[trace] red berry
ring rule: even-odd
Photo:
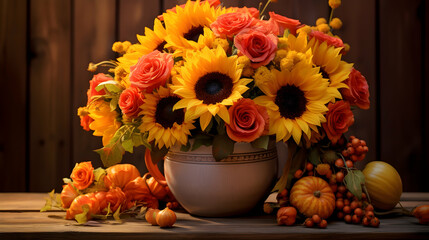
[[[361,222],[361,218],[356,215],[353,215],[352,218],[352,222],[356,224],[357,224]]]
[[[336,203],[336,209],[341,210],[344,208],[344,202],[341,200],[337,200]]]
[[[366,211],[365,213],[365,217],[369,218],[368,219],[368,220],[372,220],[375,216],[373,211]]]
[[[372,227],[379,227],[380,223],[379,219],[377,217],[373,217],[375,218],[371,219],[370,224]]]
[[[366,146],[366,141],[364,140],[360,140],[360,145],[362,146]]]
[[[320,216],[316,214],[311,217],[313,218],[311,218],[314,224],[319,224],[322,220]]]
[[[348,199],[344,199],[344,205],[346,206],[350,206],[350,200]]]
[[[351,210],[350,206],[346,206],[343,208],[343,212],[346,214],[350,214],[352,210]]]
[[[356,201],[352,201],[350,205],[351,210],[356,210],[354,209],[358,208],[358,202]]]
[[[348,147],[347,150],[351,156],[352,155],[355,153],[355,149],[352,147]]]
[[[365,211],[374,211],[374,208],[372,204],[368,204],[365,209]]]
[[[313,227],[314,225],[313,220],[312,222],[311,218],[307,218],[304,224],[306,227]]]
[[[327,226],[327,221],[326,220],[322,220],[319,225],[320,228],[326,228]]]
[[[354,165],[352,161],[348,160],[347,159],[346,164],[348,168],[352,168]],[[355,156],[354,154],[353,156]]]
[[[340,158],[335,161],[335,165],[338,167],[344,167],[344,161]]]
[[[343,219],[344,217],[344,212],[341,211],[337,213],[337,218],[339,219]]]
[[[364,217],[362,220],[362,224],[365,226],[369,226],[370,224],[370,220],[369,222],[368,218]]]
[[[359,146],[355,148],[355,152],[359,155],[363,153],[363,147],[361,146]]]
[[[343,194],[339,192],[338,187],[337,189],[336,198],[339,199],[337,198],[342,198],[343,196]]]
[[[345,157],[348,157],[349,155],[350,154],[346,151],[348,150],[343,150],[341,154]]]
[[[344,217],[344,221],[347,223],[351,223],[352,219],[351,215],[345,215]]]
[[[344,185],[342,185],[338,187],[337,190],[339,192],[343,194],[345,193],[347,189],[346,188]]]
[[[314,174],[314,172],[312,171],[308,171],[307,174],[309,176],[313,176]]]
[[[354,214],[358,216],[359,217],[363,216],[363,210],[361,208],[357,208],[354,210]]]
[[[334,193],[337,192],[337,186],[338,188],[337,184],[330,184],[331,189]]]
[[[352,139],[351,143],[354,148],[358,147],[360,144],[360,140],[356,138]]]
[[[294,177],[300,179],[298,178],[302,178],[301,177],[303,173],[304,172],[300,169],[299,169],[295,172]]]
[[[313,169],[313,164],[311,163],[307,163],[306,168],[307,171],[312,171]]]
[[[346,195],[348,199],[352,199],[354,196],[349,190],[346,194]]]

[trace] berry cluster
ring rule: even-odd
[[[311,217],[312,218],[307,218],[304,223],[304,226],[309,227],[313,227],[317,226],[321,228],[326,228],[327,226],[327,222],[326,220],[321,218],[319,215],[316,214]]]
[[[354,162],[361,161],[366,157],[366,153],[368,152],[368,148],[365,141],[359,139],[354,136],[350,136],[349,141],[346,146],[346,150],[345,148],[341,153],[347,159],[346,164],[348,162],[347,161],[351,161],[351,165],[352,167]]]
[[[359,224],[366,226],[378,227],[380,223],[379,219],[374,215],[374,209],[372,205],[367,202],[367,198],[365,193],[362,193],[361,201],[350,192],[346,190],[345,186],[342,185],[338,187],[336,194],[336,215],[338,219],[343,219],[346,223]]]

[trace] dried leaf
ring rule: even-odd
[[[113,213],[113,217],[118,223],[122,223],[123,222],[120,217],[120,211],[121,207],[120,205],[114,214]]]
[[[75,220],[76,220],[78,224],[83,224],[87,222],[88,221],[87,217],[88,211],[89,213],[90,208],[88,204],[84,204],[82,207],[82,211],[83,211],[82,213],[78,214],[75,215]]]

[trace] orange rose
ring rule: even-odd
[[[334,145],[340,139],[343,133],[347,132],[349,127],[354,123],[354,117],[352,112],[350,108],[350,104],[346,101],[338,101],[333,104],[329,102],[328,107],[329,111],[326,115],[326,122],[322,124],[325,131],[328,137]]]
[[[167,53],[162,53],[156,50],[146,55],[141,57],[138,61],[136,65],[130,67],[130,77],[131,86],[138,88],[142,91],[151,92],[156,88],[162,85],[164,85],[169,78],[174,64],[174,61],[172,55]]]
[[[87,188],[92,184],[94,180],[94,176],[93,171],[94,169],[90,161],[86,162],[82,162],[76,165],[73,170],[71,176],[74,185],[77,189],[82,190]]]
[[[276,14],[273,12],[269,12],[270,17],[270,21],[274,21],[277,25],[279,29],[279,35],[283,35],[285,30],[288,29],[290,33],[295,35],[296,33],[296,31],[301,24],[299,20],[292,19],[278,14]]]
[[[72,183],[68,183],[68,184],[63,186],[63,189],[60,196],[61,198],[62,207],[64,208],[68,208],[76,197],[79,195],[75,188],[70,184]]]
[[[254,101],[250,99],[242,98],[233,104],[229,109],[230,120],[230,124],[226,124],[226,128],[228,136],[233,140],[237,142],[249,142],[253,141],[258,138],[262,135],[268,133],[269,122],[268,121],[268,114],[265,108],[254,103]]]
[[[140,107],[143,103],[143,95],[139,92],[140,91],[136,88],[131,87],[124,90],[120,95],[118,104],[124,115],[129,118],[136,118],[142,109]]]
[[[107,193],[105,197],[108,205],[110,202],[110,208],[112,212],[116,212],[120,205],[121,207],[121,211],[126,210],[127,208],[127,201],[125,193],[119,187],[115,187],[117,188],[110,189]]]
[[[349,89],[344,88],[340,90],[343,96],[344,100],[349,101],[351,105],[353,105],[357,106],[362,109],[369,109],[370,105],[369,96],[369,87],[367,81],[363,75],[360,72],[353,68],[349,76],[349,77],[344,83],[348,85]]]
[[[102,89],[99,91],[98,92],[95,88],[101,83],[106,81],[113,80],[113,78],[109,77],[109,76],[102,73],[100,73],[98,74],[93,76],[93,77],[90,81],[90,87],[87,92],[88,102],[89,104],[90,102],[92,97],[95,96],[102,95],[106,94],[104,89]]]
[[[97,214],[98,214],[100,209],[99,204],[96,198],[95,197],[94,193],[90,193],[90,194],[81,195],[77,197],[74,199],[66,213],[66,219],[74,219],[75,215],[78,214],[82,213],[83,211],[82,207],[85,205],[89,205],[89,211],[87,214],[87,218],[88,220],[92,218],[92,215]]]
[[[110,188],[114,188],[118,187],[123,188],[128,183],[138,177],[140,177],[140,174],[138,170],[134,165],[128,164],[117,164],[106,169],[107,174],[104,179],[104,180],[106,187]]]
[[[154,196],[151,193],[145,178],[139,177],[132,181],[127,184],[124,188],[124,192],[126,196],[128,201],[134,201],[141,202],[145,203],[146,206],[152,208],[158,208],[158,199]]]
[[[255,20],[249,12],[243,11],[237,12],[232,12],[220,15],[210,26],[215,35],[222,38],[228,38],[232,39],[234,35],[238,33],[242,30],[250,26],[255,23]]]
[[[343,41],[339,38],[331,36],[319,31],[311,31],[309,34],[309,38],[316,38],[317,41],[322,42],[326,42],[328,46],[333,46],[337,48],[342,47],[344,47],[344,45]]]
[[[238,54],[247,56],[251,61],[251,65],[253,68],[257,68],[263,65],[267,65],[272,59],[274,59],[277,48],[278,39],[275,35],[271,34],[266,34],[263,32],[258,31],[254,29],[245,29],[235,36],[234,40],[234,44],[240,52]]]

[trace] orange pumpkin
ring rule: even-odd
[[[333,212],[335,208],[335,197],[333,192],[328,183],[324,180],[318,177],[308,176],[297,181],[293,186],[290,192],[290,203],[297,208],[300,212],[308,217],[311,217],[316,214],[325,219],[329,217]]]

